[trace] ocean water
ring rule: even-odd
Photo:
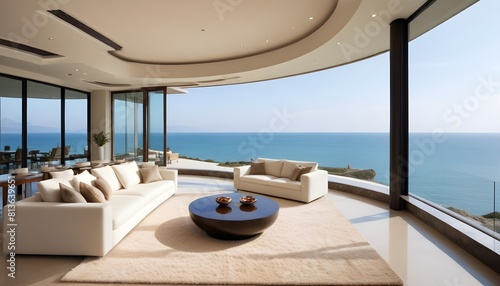
[[[222,162],[229,161],[249,161],[258,157],[281,158],[318,162],[320,166],[331,167],[348,167],[363,169],[374,169],[377,174],[374,181],[385,185],[389,184],[389,133],[168,133],[167,144],[173,151],[188,157],[213,160]],[[447,134],[439,136],[428,133],[415,133],[410,135],[410,192],[444,206],[451,206],[479,215],[500,210],[500,182],[500,167],[500,134]],[[28,138],[29,149],[38,149],[42,151],[50,151],[60,141],[58,134],[39,134],[33,133]],[[70,133],[66,135],[66,144],[71,146],[71,153],[82,153],[87,146],[86,134]],[[20,134],[1,134],[0,146],[9,145],[14,149],[21,144]],[[116,134],[115,155],[126,151],[124,134]],[[150,149],[161,150],[163,140],[161,134],[152,134]]]
[[[473,214],[481,215],[500,210],[500,182],[500,168],[500,134],[447,134],[439,136],[429,133],[415,133],[410,135],[410,175],[409,184],[410,192],[441,205],[465,210]],[[167,139],[167,144],[173,151],[189,157],[219,161],[247,161],[260,157],[293,159],[318,162],[320,166],[335,167],[348,167],[363,169],[374,169],[377,174],[374,181],[385,185],[389,185],[389,133],[169,133]]]

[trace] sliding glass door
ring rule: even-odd
[[[143,151],[143,92],[119,92],[113,94],[113,130],[112,134],[113,138],[113,155],[115,160],[122,160],[120,159],[142,161]]]
[[[164,88],[156,89],[149,90],[116,92],[113,95],[113,155],[115,160],[134,160],[140,162],[154,162],[159,165],[165,165],[166,133],[166,92]]]

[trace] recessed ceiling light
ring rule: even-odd
[[[337,42],[337,45],[341,45],[341,42]]]
[[[242,48],[245,48],[245,46],[243,45],[239,46]]]
[[[264,41],[267,43],[270,41],[268,40]]]
[[[372,14],[371,17],[376,17],[378,15],[376,14]]]
[[[312,16],[311,16],[307,19],[312,20],[315,18]]]
[[[54,40],[54,38],[53,37],[49,37],[48,40]]]
[[[86,75],[88,73],[85,72],[82,74]]]
[[[78,68],[74,70],[78,72],[80,70]]]

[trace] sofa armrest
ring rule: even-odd
[[[250,165],[246,165],[244,166],[234,167],[233,172],[233,184],[236,189],[239,189],[240,183],[240,177],[242,177],[244,175],[248,175],[250,172]]]
[[[246,165],[244,166],[234,167],[233,174],[234,172],[234,177],[240,177],[244,175],[248,175],[250,172],[250,165]]]
[[[174,181],[175,186],[175,190],[177,191],[178,181],[178,170],[170,169],[165,168],[167,167],[162,167],[158,169],[163,180],[170,180]]]
[[[20,201],[15,204],[14,213],[15,220],[9,221],[7,212],[10,208],[4,208],[3,225],[4,229],[3,252],[14,252],[20,254],[45,254],[68,255],[80,255],[103,256],[113,247],[112,207],[110,203],[60,203]],[[12,230],[15,235],[15,245],[9,244],[6,230]]]
[[[327,194],[328,190],[328,172],[324,170],[317,170],[312,172],[301,175],[301,192],[307,197],[304,197],[304,201],[309,202],[323,196]]]

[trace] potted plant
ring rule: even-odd
[[[100,132],[92,134],[92,139],[93,141],[98,147],[99,160],[104,160],[104,145],[110,141],[110,138],[108,137],[109,133],[107,133],[101,130]]]

